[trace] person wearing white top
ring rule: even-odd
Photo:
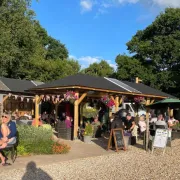
[[[175,119],[174,118],[172,115],[168,121],[168,123],[169,129],[173,129],[171,128],[176,125],[178,122],[179,124],[179,121]]]
[[[145,117],[144,116],[140,116],[138,124],[139,124],[140,130],[141,133],[145,131],[146,130],[146,126]]]

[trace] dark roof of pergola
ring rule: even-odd
[[[133,95],[138,95],[163,98],[169,97],[173,97],[173,96],[163,92],[150,87],[140,83],[134,83],[126,81],[121,81],[116,79],[103,77],[99,77],[82,74],[77,74],[60,79],[40,85],[36,87],[31,88],[28,90],[34,92],[38,93],[42,93],[46,91],[50,92],[51,91],[52,92],[56,90],[61,91],[59,90],[75,89],[79,89],[80,91],[85,90],[89,90],[102,92],[117,93]]]
[[[7,92],[7,93],[11,92],[16,93],[23,93],[27,94],[28,92],[25,90],[36,87],[41,84],[44,84],[41,82],[32,81],[28,80],[14,79],[10,78],[0,77],[0,91]]]

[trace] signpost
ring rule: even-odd
[[[112,145],[112,140],[114,140],[114,142],[116,150],[117,151],[120,149],[126,150],[125,141],[124,143],[124,138],[123,129],[119,128],[115,129],[112,129],[110,135],[109,139],[108,144],[107,150],[109,150],[109,149]]]
[[[164,149],[163,151],[163,155],[164,155],[168,139],[169,133],[167,129],[157,129],[155,135],[153,143],[152,152],[152,153],[154,152],[154,148],[160,148]]]

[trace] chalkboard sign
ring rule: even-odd
[[[157,129],[155,135],[154,142],[153,143],[153,147],[161,148],[165,148],[167,143],[169,132],[168,134],[168,130],[164,129]]]
[[[117,151],[120,149],[126,150],[124,139],[123,130],[122,128],[118,128],[116,129],[112,129],[110,135],[108,143],[108,147],[107,149],[108,151],[111,146],[112,140],[112,138],[113,138],[116,150]]]

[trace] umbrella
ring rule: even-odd
[[[176,108],[180,107],[180,100],[179,99],[167,98],[168,99],[164,99],[160,101],[159,101],[145,107],[148,107],[152,109],[159,108],[165,108],[169,107],[172,108]]]

